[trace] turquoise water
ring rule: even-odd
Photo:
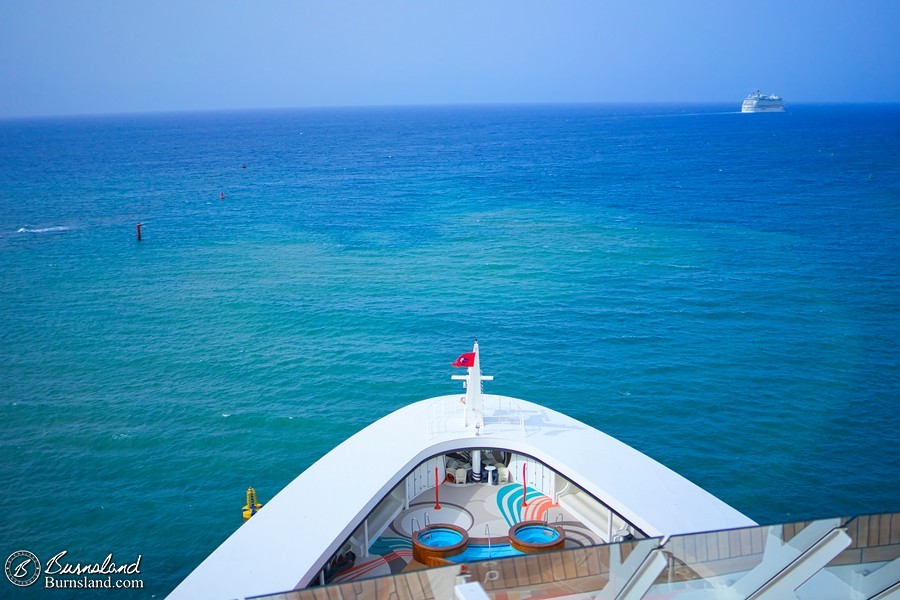
[[[490,546],[486,545],[470,544],[462,553],[445,558],[448,560],[457,563],[463,563],[473,561],[479,561],[500,558],[504,558],[525,555],[508,544],[493,544]]]
[[[418,538],[419,542],[430,547],[445,547],[455,545],[462,541],[463,537],[461,533],[450,529],[436,528],[422,533],[418,533]]]
[[[409,402],[459,390],[449,363],[479,338],[488,391],[521,397],[568,413],[635,446],[763,523],[837,515],[898,510],[900,399],[900,106],[793,106],[787,114],[741,115],[731,106],[672,106],[372,109],[131,116],[0,122],[0,423],[0,559],[21,548],[45,558],[66,549],[73,560],[130,562],[142,554],[143,598],[167,593],[241,523],[245,490],[254,485],[263,503],[319,457],[367,423]],[[18,590],[0,578],[0,596],[39,596],[38,587]],[[91,597],[90,592],[58,590],[57,597]],[[143,222],[143,242],[135,241],[135,222]]]
[[[515,537],[522,541],[534,544],[542,544],[551,542],[559,538],[559,534],[555,529],[544,526],[527,526],[517,530]]]

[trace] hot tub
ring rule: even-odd
[[[466,530],[458,526],[450,524],[432,524],[414,533],[412,537],[413,545],[413,558],[417,561],[428,566],[434,566],[445,564],[446,557],[454,556],[464,551],[468,547],[469,536]]]
[[[509,529],[509,542],[516,549],[525,553],[534,553],[562,549],[565,545],[565,530],[561,527],[552,526],[540,521],[522,521]]]

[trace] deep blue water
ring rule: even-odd
[[[790,106],[786,114],[742,115],[730,105],[347,109],[0,121],[0,530],[0,559],[21,548],[43,557],[67,549],[73,560],[100,561],[110,552],[123,564],[142,554],[143,596],[164,595],[240,524],[245,489],[252,484],[264,502],[337,443],[383,414],[415,400],[457,391],[449,362],[479,339],[490,392],[522,397],[570,414],[644,451],[763,523],[900,510],[900,122],[900,106]],[[2,595],[35,596],[1,581]],[[135,241],[135,222],[143,222],[143,242]]]

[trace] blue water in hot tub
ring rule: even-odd
[[[540,525],[523,527],[517,531],[515,537],[522,541],[534,544],[543,544],[552,542],[559,538],[559,532],[551,527]]]
[[[433,547],[445,547],[452,546],[459,543],[462,539],[462,535],[458,532],[451,529],[441,528],[437,528],[419,534],[418,539],[420,543]]]

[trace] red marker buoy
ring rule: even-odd
[[[142,240],[141,231],[142,223],[137,221],[136,226],[136,237],[137,241],[141,241]]]

